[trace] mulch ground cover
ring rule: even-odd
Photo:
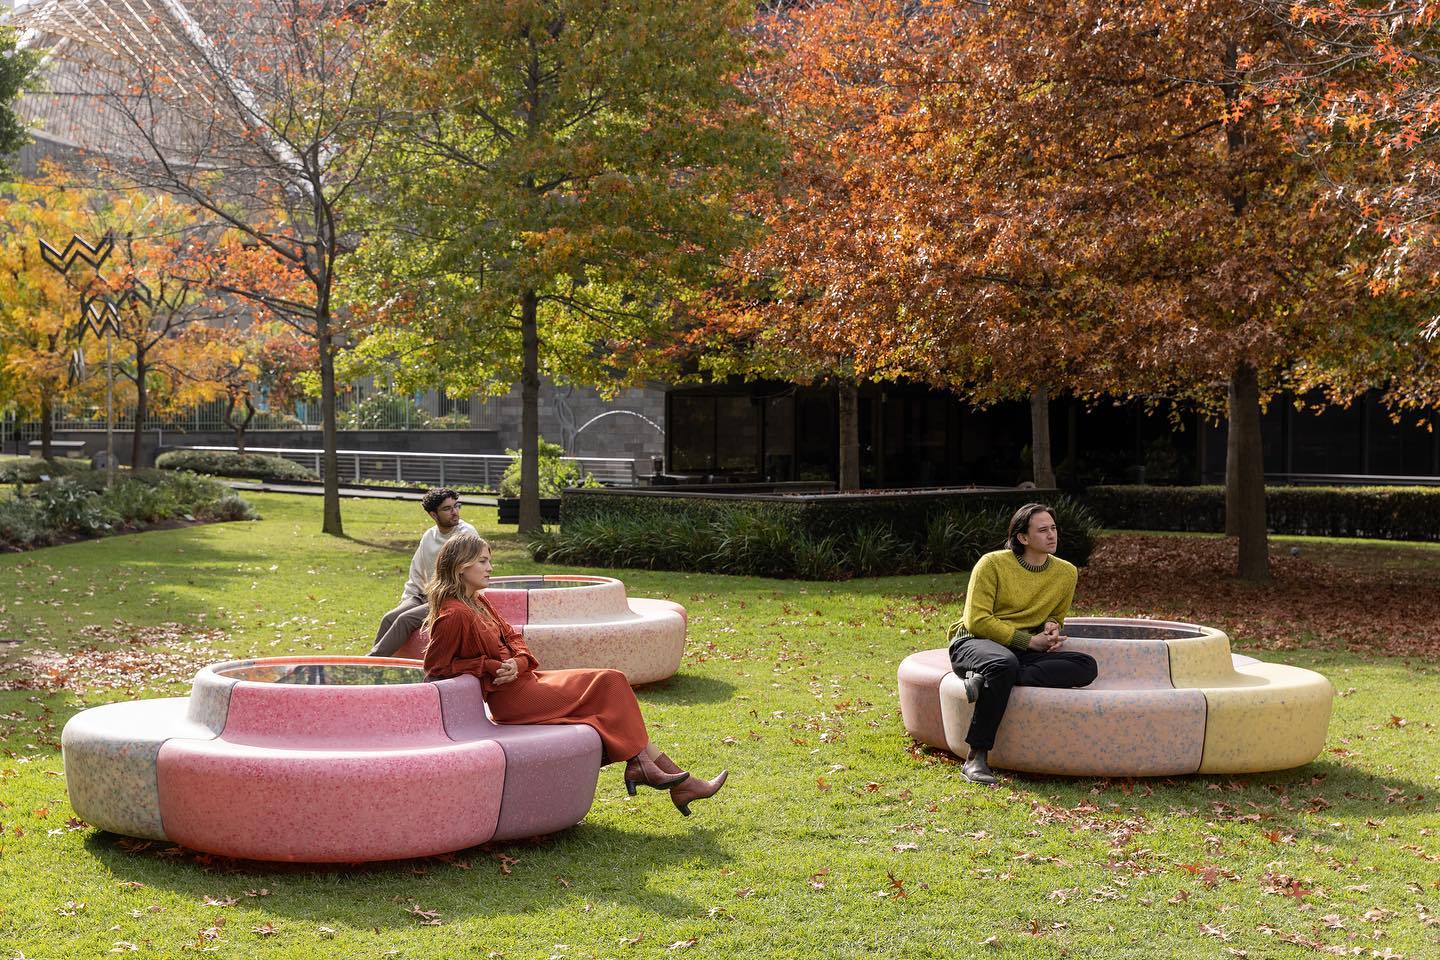
[[[1271,543],[1271,580],[1267,583],[1246,583],[1235,578],[1237,545],[1233,539],[1126,533],[1105,535],[1080,575],[1075,612],[1149,616],[1207,624],[1225,630],[1237,645],[1281,649],[1300,646],[1343,649],[1359,653],[1433,658],[1440,655],[1440,551],[1396,544],[1338,544],[1322,541]]]

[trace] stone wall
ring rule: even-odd
[[[568,455],[635,459],[647,461],[664,453],[665,390],[657,385],[624,390],[613,400],[604,400],[592,388],[560,387],[542,382],[540,397],[540,434],[548,441],[561,444]],[[518,449],[520,443],[521,403],[520,389],[517,384],[506,395],[483,402],[472,402],[471,426],[496,430],[502,448]]]

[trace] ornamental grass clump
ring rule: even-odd
[[[852,502],[844,505],[845,514],[832,516],[812,503],[803,505],[773,499],[667,498],[588,498],[582,510],[565,514],[561,527],[531,540],[532,557],[543,562],[583,566],[683,570],[781,578],[836,580],[852,577],[966,570],[985,552],[1002,548],[1011,508],[980,501],[971,506],[932,506],[916,519],[887,512],[879,519],[861,520]],[[1063,496],[1053,503],[1062,534],[1059,556],[1083,566],[1092,551],[1097,525],[1088,511]]]

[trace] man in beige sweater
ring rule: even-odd
[[[434,573],[436,557],[446,542],[458,533],[465,532],[478,536],[473,526],[459,518],[461,505],[458,492],[446,488],[428,491],[420,503],[435,522],[423,535],[412,559],[409,576],[397,606],[385,614],[377,631],[375,642],[369,656],[389,656],[404,645],[410,635],[422,625],[428,612],[426,586]]]

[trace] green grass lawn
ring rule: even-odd
[[[577,828],[531,843],[463,851],[451,858],[334,868],[235,863],[123,840],[71,822],[58,747],[59,728],[79,708],[119,697],[184,693],[195,664],[233,656],[365,652],[378,618],[398,596],[424,516],[413,502],[345,501],[346,540],[319,535],[319,498],[252,494],[263,520],[138,534],[0,557],[0,650],[12,676],[52,674],[59,689],[0,691],[0,960],[144,956],[488,958],[677,957],[933,957],[994,953],[1018,957],[1436,956],[1440,949],[1440,750],[1435,727],[1436,662],[1304,649],[1264,654],[1325,672],[1340,691],[1326,752],[1310,767],[1270,775],[1124,782],[1013,776],[993,790],[965,784],[949,756],[914,747],[899,722],[894,668],[908,652],[939,645],[963,576],[885,578],[830,584],[641,571],[622,572],[633,595],[675,598],[691,611],[689,647],[679,676],[638,692],[656,743],[704,777],[729,766],[730,785],[683,820],[659,792],[625,797],[618,766],[604,769],[593,811]],[[537,570],[515,539],[496,528],[493,509],[469,509],[467,519],[496,540],[497,575]],[[416,808],[416,821],[447,813]]]

